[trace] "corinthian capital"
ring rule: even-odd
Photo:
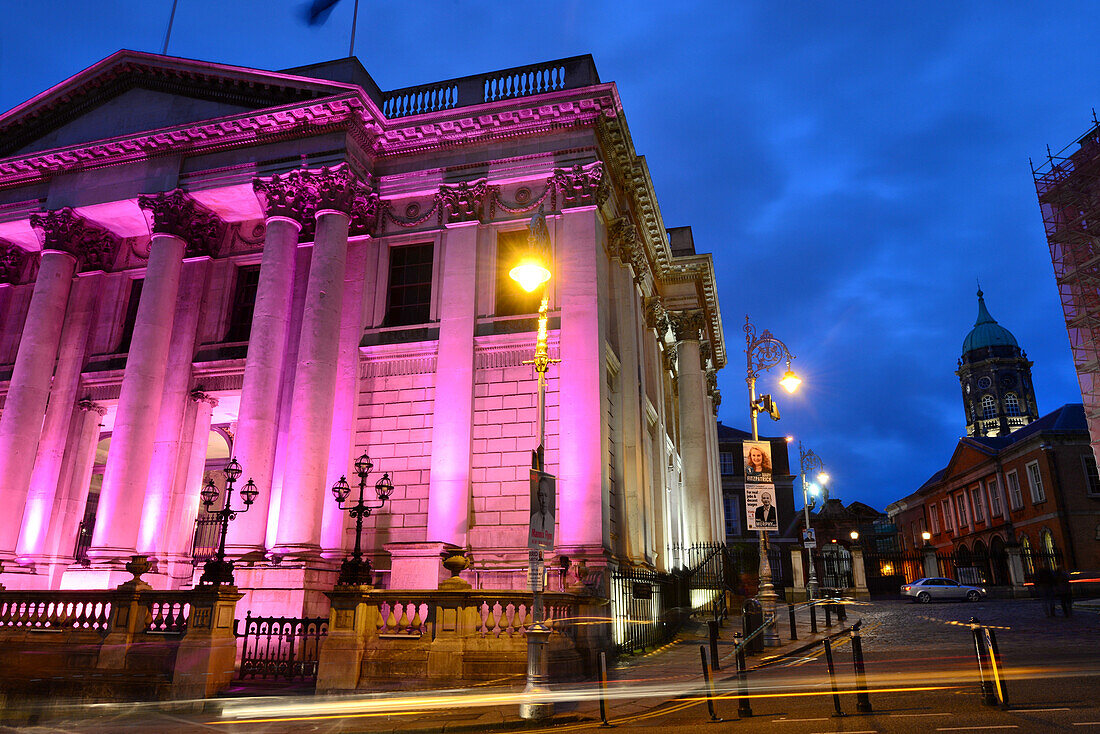
[[[450,222],[481,221],[487,201],[492,190],[485,179],[472,182],[463,182],[453,185],[442,185],[437,195],[438,200],[443,206]]]
[[[705,340],[700,342],[700,368],[703,370],[708,370],[708,363],[711,358],[711,346],[710,342]]]
[[[316,192],[307,179],[307,171],[299,169],[283,174],[279,174],[266,178],[258,178],[253,180],[253,189],[264,209],[266,218],[279,217],[289,218],[302,226],[312,222],[317,208],[317,199]]]
[[[113,263],[114,256],[117,252],[118,240],[110,231],[76,214],[71,208],[66,207],[30,217],[30,225],[42,233],[43,251],[50,250],[65,252],[77,258],[81,270],[104,270]]]
[[[692,309],[694,310],[669,311],[668,316],[677,341],[690,340],[700,340],[700,331],[705,327],[705,323],[702,310]]]
[[[362,187],[360,180],[345,162],[332,167],[324,167],[316,171],[308,171],[308,177],[316,193],[317,210],[332,210],[351,215],[353,202]]]
[[[637,235],[635,227],[629,217],[621,217],[612,221],[608,229],[608,245],[611,257],[619,259],[625,265],[630,265],[634,263],[635,253],[637,246]]]
[[[17,284],[24,270],[25,265],[28,259],[28,253],[18,246],[0,241],[0,283]]]
[[[210,255],[220,243],[224,230],[224,224],[218,216],[196,201],[184,191],[177,189],[171,191],[138,197],[138,204],[140,208],[150,213],[150,226],[152,233],[173,235],[187,242],[186,256]]]
[[[655,328],[662,337],[669,328],[668,316],[658,296],[651,296],[646,298],[645,303],[645,316],[647,328]]]
[[[604,175],[603,162],[598,161],[585,165],[576,165],[569,169],[555,169],[549,181],[558,195],[561,208],[566,208],[589,205],[602,205],[609,195],[609,185]]]
[[[351,221],[349,227],[349,233],[355,235],[370,235],[374,233],[381,208],[381,203],[378,192],[373,186],[369,177],[361,186],[353,201],[351,213]]]

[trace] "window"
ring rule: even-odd
[[[990,511],[990,519],[1002,516],[1001,505],[1000,489],[996,477],[986,482],[987,490],[989,495]]]
[[[1006,481],[1008,492],[1008,497],[1011,509],[1017,510],[1023,507],[1022,495],[1016,471],[1013,470],[1006,474]]]
[[[929,507],[929,517],[931,532],[934,535],[939,534],[940,530],[939,523],[939,515],[938,508],[934,505]]]
[[[725,523],[725,533],[727,537],[735,537],[740,536],[739,505],[738,496],[727,494],[723,496]]]
[[[982,396],[982,417],[985,419],[991,419],[996,418],[996,405],[993,397],[989,395]]]
[[[981,485],[972,489],[970,494],[973,517],[975,523],[985,521],[984,504],[981,493]]]
[[[1025,573],[1032,576],[1035,572],[1034,555],[1032,551],[1029,539],[1026,535],[1021,535],[1020,540],[1021,553],[1023,562],[1025,567]]]
[[[253,316],[260,271],[260,265],[238,266],[237,276],[229,318],[229,326],[225,338],[225,342],[241,342],[249,339]]]
[[[508,273],[518,262],[527,249],[527,229],[522,230],[498,233],[497,242],[497,270],[495,315],[500,316],[511,316],[538,313],[541,298],[541,289],[537,289],[532,293],[525,293],[511,278]]]
[[[1026,465],[1030,491],[1033,504],[1037,504],[1045,501],[1045,492],[1043,487],[1041,475],[1037,460]]]
[[[966,497],[965,492],[955,495],[954,500],[958,524],[957,527],[961,530],[965,526],[969,524],[968,521],[966,505]]]
[[[431,298],[434,244],[420,244],[391,247],[389,251],[389,282],[387,298],[387,309],[384,324],[388,326],[405,326],[429,322]]]
[[[953,529],[952,515],[949,501],[945,499],[941,502],[942,506],[944,526],[944,531],[949,531]]]
[[[734,462],[734,458],[732,452],[720,452],[720,473],[723,475],[732,475],[735,473]]]
[[[1097,465],[1094,456],[1090,454],[1082,455],[1082,461],[1084,473],[1086,480],[1086,491],[1089,496],[1096,496],[1100,495],[1100,476],[1098,473]]]
[[[1004,398],[1005,412],[1007,416],[1021,416],[1019,402],[1017,396],[1013,393],[1007,393]]]
[[[1051,570],[1057,570],[1058,566],[1058,552],[1055,545],[1052,533],[1049,529],[1044,528],[1040,533],[1041,551],[1044,556],[1044,565]]]
[[[143,283],[143,279],[135,279],[131,281],[130,291],[123,323],[119,344],[115,351],[117,353],[125,353],[129,351],[136,319],[136,315],[138,308],[142,291]]]

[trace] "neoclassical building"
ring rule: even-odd
[[[121,567],[133,553],[151,556],[157,569],[143,578],[161,589],[191,586],[202,540],[200,491],[234,456],[259,490],[255,503],[230,524],[228,547],[248,609],[289,614],[320,613],[353,538],[354,524],[329,490],[365,451],[375,464],[369,482],[388,472],[395,487],[390,502],[367,519],[362,542],[388,588],[434,588],[443,574],[439,553],[452,546],[467,550],[472,566],[462,574],[477,587],[523,588],[527,560],[528,478],[536,430],[535,374],[531,366],[538,299],[519,291],[507,274],[526,247],[531,218],[543,215],[552,250],[549,311],[550,366],[546,410],[546,467],[557,476],[557,532],[548,563],[593,585],[622,565],[672,569],[677,547],[722,538],[724,530],[716,432],[716,374],[727,358],[711,257],[696,251],[689,228],[666,229],[644,158],[635,153],[615,84],[601,82],[588,55],[383,93],[354,58],[274,73],[122,50],[0,116],[0,541],[3,584],[10,588],[105,588],[129,577]]]

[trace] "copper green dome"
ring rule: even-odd
[[[980,288],[977,292],[978,300],[978,315],[974,327],[965,338],[962,350],[964,355],[974,350],[987,347],[1002,346],[1009,346],[1018,348],[1018,344],[1012,333],[997,323],[990,314],[984,301],[983,293]]]

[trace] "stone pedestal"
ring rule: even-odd
[[[1012,586],[1012,592],[1014,597],[1024,597],[1028,596],[1026,584],[1025,569],[1022,555],[1022,551],[1019,545],[1006,546],[1009,575]]]
[[[792,586],[787,589],[787,600],[800,602],[808,599],[808,595],[804,579],[803,564],[803,549],[799,548],[791,548],[790,553],[792,572]]]
[[[850,590],[851,595],[858,599],[869,599],[870,597],[866,581],[866,572],[862,549],[858,547],[850,548],[852,563],[852,575],[854,588]]]
[[[930,577],[932,578],[939,577],[939,566],[936,551],[932,546],[926,545],[922,550],[922,559],[923,573],[924,577]]]
[[[441,581],[449,577],[442,564],[444,551],[458,550],[458,546],[442,542],[429,542],[425,543],[393,543],[385,544],[383,549],[391,555],[391,571],[387,585],[388,589],[415,589],[419,590],[438,589]]]
[[[327,636],[323,639],[319,653],[316,691],[320,694],[332,691],[357,689],[364,652],[369,638],[376,638],[376,626],[370,616],[377,613],[377,607],[368,604],[362,592],[373,590],[371,586],[339,587],[325,594],[330,601],[329,628]]]
[[[242,597],[235,586],[199,586],[193,594],[191,611],[186,632],[177,651],[172,684],[172,696],[176,699],[204,698],[215,695],[226,688],[233,679],[236,660],[236,640],[234,629],[236,604]]]

